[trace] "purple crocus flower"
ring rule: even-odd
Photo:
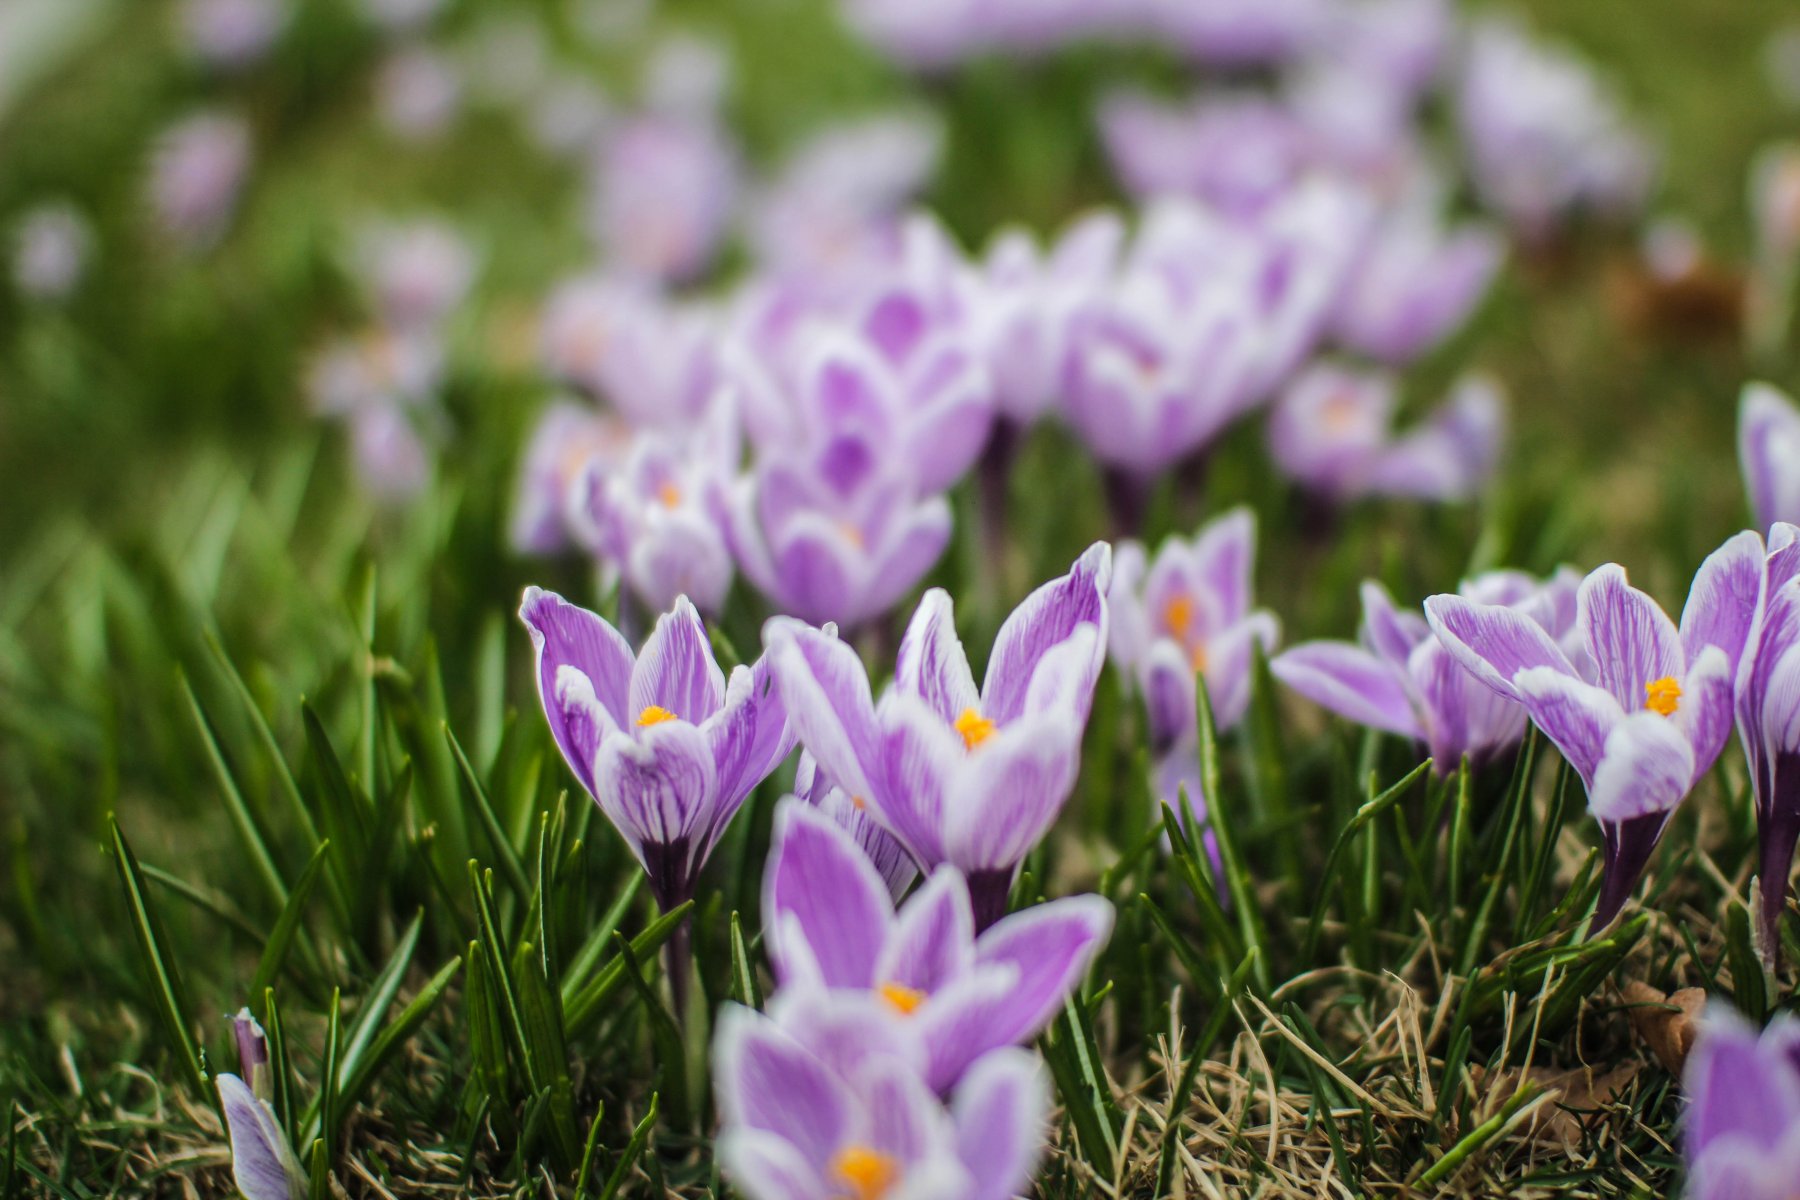
[[[354,267],[371,296],[382,319],[399,330],[426,330],[437,326],[465,300],[475,279],[478,262],[473,248],[455,228],[441,221],[425,219],[399,224],[371,225],[356,236]]]
[[[1759,947],[1772,964],[1779,952],[1778,924],[1785,907],[1796,843],[1800,841],[1800,687],[1800,528],[1784,522],[1771,525],[1761,603],[1737,677],[1736,710],[1739,732],[1749,760],[1760,842],[1759,886]]]
[[[773,845],[764,881],[763,916],[771,960],[782,989],[835,989],[869,995],[884,1001],[889,1018],[904,1019],[924,1044],[924,1076],[935,1091],[949,1092],[974,1062],[990,1050],[1026,1042],[1037,1035],[1063,1005],[1105,943],[1113,922],[1112,906],[1098,895],[1059,899],[1009,915],[977,936],[967,883],[955,867],[941,866],[897,912],[879,873],[848,832],[819,811],[790,800],[777,811]]]
[[[713,313],[698,304],[674,302],[634,282],[605,276],[590,276],[564,283],[550,296],[539,323],[540,354],[545,367],[556,377],[610,403],[637,425],[688,428],[712,405],[718,386],[715,344],[718,334]]]
[[[972,313],[994,386],[998,411],[1016,426],[1031,425],[1058,401],[1067,356],[1071,321],[1084,299],[1114,276],[1127,237],[1124,223],[1116,212],[1099,211],[1076,222],[1053,244],[1042,250],[1025,230],[1007,230],[994,240],[981,267],[981,300]]]
[[[249,127],[242,117],[226,112],[202,112],[182,119],[159,135],[152,158],[149,196],[157,220],[164,230],[185,249],[206,249],[219,239],[235,210],[250,166],[251,142]]]
[[[1683,1129],[1688,1175],[1684,1194],[1696,1200],[1787,1200],[1800,1176],[1800,1022],[1790,1015],[1779,1016],[1760,1035],[1731,1010],[1717,1004],[1709,1007],[1683,1072],[1682,1089],[1688,1100]]]
[[[1346,348],[1389,364],[1403,365],[1420,357],[1464,325],[1486,293],[1504,258],[1504,242],[1483,223],[1470,222],[1448,230],[1441,224],[1438,188],[1430,182],[1421,184],[1417,195],[1393,208],[1377,226],[1333,317],[1334,335]]]
[[[1006,619],[996,638],[984,684],[978,692],[955,629],[950,598],[939,588],[924,596],[901,643],[894,682],[876,705],[864,667],[850,646],[799,623],[778,618],[764,628],[769,660],[796,731],[817,762],[896,836],[924,870],[947,862],[967,875],[980,929],[1001,918],[1018,865],[1051,825],[1076,780],[1081,736],[1106,646],[1111,549],[1102,542],[1089,549],[1066,575],[1037,589]]]
[[[1133,90],[1107,96],[1099,110],[1103,141],[1116,174],[1131,194],[1140,198],[1180,196],[1203,201],[1235,215],[1252,215],[1277,199],[1319,161],[1319,142],[1289,108],[1272,97],[1246,93],[1202,94],[1186,102],[1172,103]]]
[[[708,268],[728,229],[739,184],[737,153],[724,131],[713,121],[644,114],[615,122],[604,139],[592,179],[592,222],[596,237],[619,271],[651,281],[689,280]]]
[[[1204,818],[1207,799],[1200,791],[1197,741],[1196,676],[1205,677],[1216,726],[1222,731],[1237,725],[1248,708],[1255,646],[1271,653],[1279,638],[1280,622],[1269,610],[1250,608],[1257,527],[1251,510],[1240,508],[1215,519],[1190,539],[1168,538],[1151,561],[1141,543],[1126,541],[1117,546],[1108,602],[1111,623],[1110,652],[1113,664],[1133,677],[1144,698],[1157,799],[1179,812],[1182,790],[1196,818]]]
[[[1469,674],[1436,637],[1419,613],[1399,611],[1382,585],[1369,580],[1362,585],[1363,620],[1358,642],[1314,641],[1290,649],[1272,661],[1271,670],[1287,686],[1347,720],[1422,743],[1441,777],[1453,774],[1466,756],[1477,768],[1514,746],[1525,733],[1526,710]],[[1472,605],[1503,607],[1537,629],[1553,645],[1567,645],[1574,625],[1576,583],[1572,572],[1561,571],[1542,583],[1518,572],[1492,572],[1465,582],[1457,599]]]
[[[263,57],[286,25],[289,15],[285,0],[184,0],[178,15],[180,33],[187,49],[193,56],[209,66],[230,70],[249,66]]]
[[[1741,468],[1748,488],[1751,510],[1758,528],[1766,529],[1779,522],[1800,522],[1800,407],[1771,385],[1753,382],[1745,387],[1740,404],[1738,445]]]
[[[918,876],[917,866],[900,842],[869,814],[866,803],[837,786],[817,765],[810,753],[802,752],[796,770],[794,789],[797,796],[816,809],[850,836],[881,877],[890,897],[897,903]]]
[[[886,612],[922,579],[944,552],[951,534],[951,512],[942,496],[915,499],[912,481],[881,470],[859,455],[825,453],[815,460],[769,459],[729,490],[714,493],[713,502],[739,568],[747,579],[781,611],[817,623],[832,622],[853,630]]]
[[[443,133],[455,119],[463,103],[464,81],[458,64],[447,55],[422,45],[409,45],[392,52],[380,65],[374,82],[375,108],[384,128],[399,139],[415,142],[427,141]]]
[[[766,1016],[734,1004],[721,1013],[714,1045],[714,1077],[721,1117],[717,1157],[734,1189],[752,1200],[1008,1200],[1027,1188],[1047,1131],[1050,1095],[1037,1057],[1019,1048],[993,1051],[970,1068],[947,1107],[921,1078],[900,1023],[884,1020],[859,998],[812,993],[777,997]]]
[[[1468,499],[1487,481],[1497,460],[1504,412],[1496,385],[1483,376],[1465,376],[1437,412],[1405,434],[1395,434],[1391,427],[1398,402],[1396,377],[1386,372],[1360,370],[1322,361],[1295,378],[1274,405],[1269,420],[1270,453],[1280,470],[1307,491],[1337,502],[1377,494],[1447,502]]]
[[[26,213],[17,226],[12,268],[14,282],[23,295],[42,301],[59,301],[66,298],[80,285],[93,250],[93,231],[87,220],[69,204],[55,203],[41,206]]]
[[[571,770],[622,835],[650,877],[651,888],[665,911],[691,897],[696,877],[721,834],[746,797],[787,756],[794,743],[765,661],[734,668],[728,682],[716,663],[705,628],[695,608],[683,597],[658,622],[639,655],[603,618],[536,587],[526,589],[519,613],[534,643],[539,694],[551,731]]]
[[[1451,595],[1433,596],[1426,603],[1427,616],[1441,643],[1479,680],[1500,695],[1519,702],[1582,778],[1605,841],[1605,867],[1594,929],[1610,924],[1628,898],[1678,804],[1713,764],[1731,732],[1733,683],[1764,593],[1765,555],[1761,537],[1747,531],[1730,539],[1703,563],[1692,585],[1679,629],[1647,595],[1629,585],[1624,568],[1610,563],[1589,574],[1578,590],[1577,618],[1590,668],[1579,669],[1538,622],[1515,609]]]
[[[553,554],[570,544],[570,510],[576,482],[595,464],[614,466],[624,459],[631,445],[631,430],[622,420],[579,401],[562,401],[552,405],[540,419],[524,451],[509,540],[516,551],[528,554]]]
[[[1564,217],[1583,210],[1610,216],[1629,215],[1641,207],[1654,174],[1653,156],[1642,134],[1631,126],[1618,100],[1585,62],[1565,50],[1536,43],[1521,29],[1502,19],[1486,18],[1475,22],[1468,40],[1457,98],[1457,113],[1473,182],[1484,203],[1529,240],[1544,240]]]
[[[706,492],[713,481],[735,470],[740,447],[728,406],[720,406],[686,437],[657,432],[641,433],[622,462],[591,460],[576,481],[569,514],[576,539],[616,568],[641,602],[652,611],[666,610],[685,594],[705,613],[720,612],[732,581],[732,560],[721,525]]]

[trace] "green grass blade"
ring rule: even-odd
[[[197,1047],[186,1022],[189,1006],[178,969],[163,951],[167,940],[147,891],[141,869],[115,817],[109,819],[114,860],[125,895],[132,928],[149,980],[153,1005],[181,1065],[184,1077],[197,1096],[206,1094],[206,1077]]]

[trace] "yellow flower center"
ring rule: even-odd
[[[854,795],[850,798],[853,808],[860,812],[866,810],[867,802],[861,795]]]
[[[882,998],[902,1015],[911,1015],[924,1001],[927,995],[924,991],[908,987],[897,983],[890,982],[881,985],[877,990]]]
[[[1645,685],[1646,697],[1645,708],[1666,717],[1673,715],[1678,709],[1683,690],[1677,680],[1672,677],[1664,677]]]
[[[849,1186],[848,1197],[852,1200],[878,1200],[887,1195],[900,1178],[900,1166],[891,1156],[865,1146],[853,1145],[838,1152],[831,1161],[832,1173]]]
[[[997,728],[993,721],[981,715],[977,709],[971,707],[964,709],[954,722],[954,728],[963,738],[966,749],[973,750],[992,736]]]
[[[652,705],[644,708],[637,717],[636,724],[641,727],[646,727],[677,719],[675,714],[663,707]]]
[[[1335,434],[1345,434],[1357,424],[1361,415],[1361,407],[1353,391],[1346,389],[1334,392],[1323,406],[1321,417],[1326,430]]]
[[[1165,606],[1163,615],[1166,627],[1177,636],[1184,636],[1194,617],[1194,605],[1192,599],[1184,594],[1170,599]]]
[[[664,482],[658,489],[657,494],[659,501],[667,508],[674,509],[680,505],[682,498],[682,494],[679,488],[672,482]]]
[[[838,528],[844,539],[854,547],[860,549],[864,548],[866,543],[862,530],[850,521],[839,522]]]

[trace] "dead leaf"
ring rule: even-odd
[[[1631,981],[1623,990],[1629,1017],[1634,1029],[1661,1065],[1672,1074],[1679,1076],[1698,1031],[1698,1021],[1705,1004],[1706,994],[1699,988],[1684,988],[1670,996],[1640,981]]]

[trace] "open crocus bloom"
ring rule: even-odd
[[[1739,431],[1739,457],[1757,527],[1764,530],[1778,522],[1800,522],[1800,408],[1773,386],[1753,382],[1745,387],[1740,404]]]
[[[867,993],[884,1002],[887,1016],[905,1020],[923,1041],[924,1076],[934,1089],[947,1093],[981,1054],[1033,1038],[1064,1004],[1107,939],[1113,920],[1111,904],[1096,895],[1059,899],[1008,916],[977,936],[966,881],[953,867],[940,867],[898,912],[873,864],[841,826],[807,805],[789,801],[778,811],[772,852],[764,882],[763,915],[771,959],[783,989],[825,988]]]
[[[1646,865],[1673,811],[1716,759],[1731,731],[1733,682],[1764,592],[1765,556],[1761,538],[1747,531],[1732,538],[1705,560],[1693,583],[1679,629],[1647,595],[1629,586],[1624,568],[1609,563],[1586,576],[1577,595],[1577,620],[1592,673],[1586,679],[1541,625],[1516,610],[1452,595],[1433,596],[1425,603],[1430,624],[1445,647],[1489,688],[1524,705],[1532,720],[1553,741],[1587,786],[1590,810],[1601,824],[1607,861],[1594,928],[1602,928],[1615,917]]]
[[[1323,361],[1298,376],[1275,403],[1269,422],[1270,453],[1282,471],[1305,489],[1340,502],[1373,494],[1443,501],[1465,500],[1485,483],[1495,464],[1504,420],[1498,388],[1480,376],[1464,377],[1438,411],[1403,434],[1392,429],[1398,399],[1396,378],[1386,372],[1357,370]]]
[[[1684,1136],[1689,1175],[1685,1194],[1697,1200],[1787,1200],[1794,1195],[1795,1180],[1800,1178],[1800,1021],[1784,1014],[1759,1035],[1734,1013],[1717,1005],[1709,1009],[1683,1073],[1682,1089],[1689,1101]]]
[[[1037,1058],[1019,1048],[993,1051],[973,1066],[947,1108],[922,1079],[907,1052],[911,1039],[856,998],[814,995],[776,998],[770,1016],[729,1005],[720,1017],[712,1061],[721,1117],[717,1157],[736,1190],[753,1200],[1006,1200],[1026,1188],[1041,1152],[1050,1104]],[[803,1021],[792,1011],[796,1000],[808,1006]]]
[[[1365,581],[1361,593],[1364,615],[1358,643],[1316,640],[1290,649],[1271,663],[1272,672],[1291,688],[1338,715],[1365,726],[1415,740],[1426,747],[1440,776],[1455,772],[1465,756],[1478,767],[1517,743],[1525,732],[1526,714],[1513,700],[1492,690],[1468,673],[1434,636],[1419,613],[1398,611],[1389,593],[1377,582]],[[1518,572],[1494,572],[1463,583],[1461,597],[1479,605],[1505,605],[1540,627],[1554,641],[1565,643],[1574,622],[1575,579],[1565,570],[1542,583]]]
[[[901,643],[894,683],[876,705],[864,666],[848,645],[792,620],[776,618],[764,630],[769,659],[797,735],[838,785],[863,801],[924,869],[950,862],[968,877],[980,928],[999,919],[1019,863],[1050,827],[1076,779],[1081,736],[1105,650],[1111,551],[1103,542],[1088,549],[1066,576],[1040,587],[1011,614],[998,632],[984,685],[978,692],[954,626],[950,598],[939,588],[926,593]]]
[[[743,800],[788,754],[794,744],[764,660],[734,669],[728,682],[715,662],[704,624],[685,596],[660,618],[640,654],[635,657],[625,639],[604,619],[536,586],[525,590],[520,612],[536,651],[538,693],[556,741],[572,771],[631,847],[649,875],[652,889],[665,910],[689,898],[699,869]]]
[[[1790,524],[1775,524],[1770,531],[1763,606],[1748,643],[1737,679],[1736,711],[1740,735],[1748,756],[1756,808],[1761,856],[1759,866],[1761,950],[1772,961],[1778,949],[1778,921],[1785,906],[1796,843],[1800,841],[1800,530]]]
[[[576,484],[568,516],[576,539],[620,572],[640,600],[653,611],[665,611],[685,594],[703,611],[717,614],[724,603],[732,580],[732,560],[721,525],[707,495],[713,481],[735,468],[739,448],[728,405],[718,404],[688,436],[653,430],[640,435],[621,464],[595,458],[583,471]]]
[[[782,611],[812,622],[835,622],[850,630],[885,612],[921,580],[946,549],[951,531],[951,510],[942,496],[917,498],[909,480],[886,471],[846,441],[815,460],[769,459],[729,490],[715,489],[712,501],[726,531],[727,540],[745,577]]]
[[[1205,676],[1216,725],[1223,731],[1240,721],[1250,701],[1250,669],[1257,643],[1271,651],[1279,637],[1279,620],[1266,609],[1250,609],[1256,534],[1255,515],[1247,508],[1238,508],[1210,522],[1191,539],[1167,538],[1150,563],[1143,546],[1131,540],[1118,545],[1109,599],[1112,659],[1122,669],[1135,672],[1147,704],[1152,752],[1158,753],[1196,735],[1195,676]]]

